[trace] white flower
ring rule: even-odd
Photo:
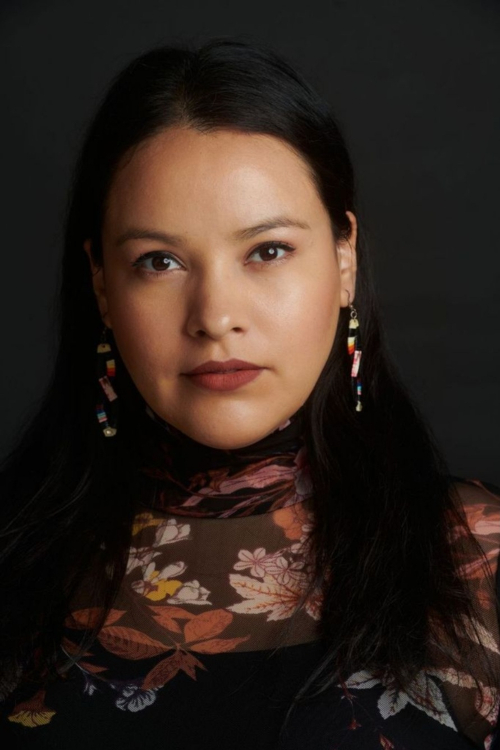
[[[137,712],[151,705],[156,699],[156,694],[155,690],[143,690],[137,686],[133,685],[129,685],[122,689],[120,698],[116,698],[115,705],[122,710],[127,710],[133,712]]]
[[[183,604],[213,604],[207,598],[210,592],[209,590],[200,585],[199,580],[194,580],[185,583],[177,590],[175,594],[166,600],[170,604],[174,603]]]
[[[144,565],[148,565],[152,560],[155,557],[161,554],[160,552],[156,552],[148,547],[142,547],[140,548],[130,547],[127,565],[126,574],[128,574],[137,567]]]
[[[155,535],[154,547],[156,547],[189,538],[190,530],[190,525],[186,523],[182,523],[173,518],[170,518],[166,521],[158,526]]]

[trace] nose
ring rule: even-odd
[[[214,339],[221,339],[231,331],[242,332],[247,328],[248,322],[246,314],[245,294],[241,283],[227,269],[219,268],[212,268],[204,272],[196,281],[191,288],[187,302],[187,315],[186,326],[188,334],[192,337],[208,337]]]

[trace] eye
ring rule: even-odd
[[[287,244],[277,241],[262,244],[251,253],[250,257],[257,253],[261,253],[266,252],[268,256],[263,258],[268,266],[270,262],[284,260],[286,255],[294,251],[294,248]],[[285,250],[284,255],[280,256],[278,254],[278,250]]]
[[[159,276],[176,269],[174,264],[178,264],[181,267],[178,261],[171,254],[164,251],[150,251],[139,256],[136,260],[131,263],[132,267],[147,275]],[[272,263],[279,263],[284,261],[287,255],[293,252],[294,248],[287,244],[277,241],[261,244],[251,252],[250,257],[256,254],[261,254],[261,260],[265,261],[257,264],[269,266]],[[280,250],[284,251],[281,256],[277,253]],[[267,254],[267,258],[262,256],[263,252]],[[151,263],[149,267],[145,264]]]
[[[163,275],[164,272],[172,270],[172,263],[178,263],[173,256],[163,251],[150,251],[138,257],[131,265],[148,274],[153,275]],[[151,261],[152,265],[148,268],[145,263]]]

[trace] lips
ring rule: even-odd
[[[210,360],[198,366],[185,374],[188,375],[193,375],[209,373],[222,373],[233,372],[241,370],[258,370],[262,369],[260,366],[253,363],[237,359],[232,359],[225,361],[218,361]]]
[[[263,368],[254,368],[250,369],[228,370],[221,372],[210,372],[191,374],[187,376],[191,384],[204,390],[215,391],[232,391],[252,382],[263,372]]]

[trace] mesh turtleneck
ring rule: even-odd
[[[303,406],[263,439],[242,448],[228,450],[209,447],[190,438],[146,407],[147,416],[137,434],[138,466],[144,477],[134,519],[126,572],[107,627],[101,635],[91,663],[110,670],[101,676],[116,679],[115,662],[106,652],[121,656],[116,668],[128,681],[146,677],[141,684],[155,688],[165,676],[148,673],[148,659],[165,651],[165,670],[171,649],[186,656],[193,650],[202,653],[257,651],[318,640],[320,592],[305,596],[313,570],[307,544],[313,518],[309,505],[312,486],[303,438]],[[91,610],[87,609],[85,590],[72,605],[75,616],[68,618],[68,628],[78,630]],[[193,627],[199,621],[199,639],[193,642]]]
[[[184,516],[221,518],[238,517],[270,512],[296,503],[310,497],[312,488],[303,436],[304,407],[303,406],[274,431],[253,444],[235,449],[218,449],[199,443],[168,423],[147,406],[146,411],[153,423],[141,467],[143,473],[153,480],[151,490],[146,493],[141,502],[153,508]]]
[[[259,442],[238,450],[218,450],[199,444],[150,413],[135,432],[146,491],[134,516],[126,571],[102,629],[77,663],[47,689],[34,687],[32,694],[17,698],[4,723],[19,734],[19,747],[123,748],[190,747],[289,749],[312,747],[319,750],[400,748],[465,750],[474,747],[492,750],[492,729],[498,717],[499,697],[484,675],[484,704],[468,671],[458,672],[444,659],[441,642],[429,669],[419,671],[406,693],[400,690],[388,673],[362,665],[294,713],[286,742],[277,742],[277,729],[294,695],[336,645],[321,623],[322,590],[310,586],[314,559],[309,543],[315,519],[301,429],[301,410]],[[475,549],[465,549],[461,528],[450,528],[464,577],[485,615],[485,625],[471,632],[472,642],[463,644],[472,660],[481,639],[496,671],[500,668],[500,645],[494,588]],[[496,573],[500,547],[500,496],[477,480],[459,483],[467,521]],[[75,653],[76,645],[99,616],[91,571],[72,601],[61,644],[64,656]]]

